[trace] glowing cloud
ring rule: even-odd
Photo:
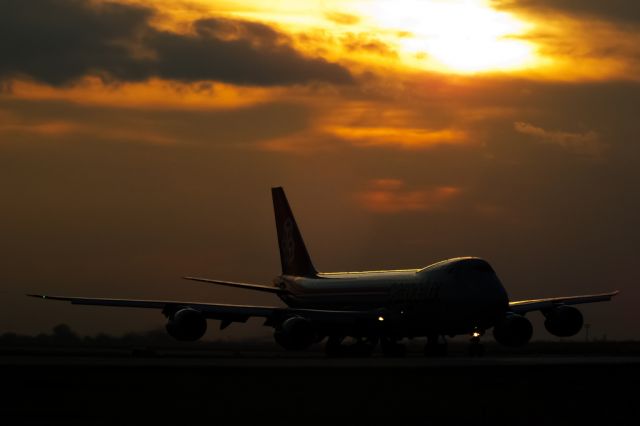
[[[402,180],[396,179],[377,179],[370,182],[370,188],[356,195],[358,202],[366,209],[376,213],[393,214],[391,213],[430,211],[441,209],[449,202],[460,194],[461,188],[454,186],[437,186],[429,188],[412,190],[405,188],[405,184]]]
[[[454,0],[444,1],[422,0],[408,0],[388,1],[381,0],[363,3],[362,12],[383,28],[395,28],[405,31],[411,35],[401,39],[402,50],[407,54],[407,60],[412,57],[414,65],[456,73],[470,73],[490,71],[518,70],[532,66],[535,62],[535,52],[532,44],[517,38],[528,30],[529,25],[510,14],[496,11],[485,0]],[[427,63],[418,64],[425,58]]]
[[[582,155],[591,156],[597,156],[601,154],[604,148],[599,139],[598,133],[591,131],[580,133],[561,131],[549,131],[525,122],[515,122],[514,127],[517,132],[533,136],[540,140],[558,145],[566,149]]]
[[[452,129],[432,129],[397,127],[331,127],[327,129],[327,132],[360,147],[389,146],[407,149],[423,149],[443,145],[460,144],[466,142],[467,138],[467,134],[463,131]]]

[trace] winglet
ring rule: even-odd
[[[58,296],[53,296],[38,294],[27,294],[26,296],[40,299],[51,300],[68,301],[72,301],[74,298]]]
[[[29,297],[30,297],[46,299],[47,297],[46,295],[30,294],[25,295]]]

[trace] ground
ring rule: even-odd
[[[496,354],[479,359],[456,353],[446,359],[426,359],[416,353],[401,359],[388,359],[378,356],[368,359],[326,359],[317,351],[298,356],[276,351],[218,352],[190,351],[174,352],[135,348],[130,352],[68,349],[7,351],[0,357],[0,373],[5,394],[0,400],[0,409],[7,424],[177,424],[181,425],[274,424],[382,424],[399,425],[422,424],[467,424],[508,425],[590,424],[621,425],[636,424],[640,410],[636,401],[640,378],[640,357],[630,354],[620,355]]]

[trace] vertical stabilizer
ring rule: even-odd
[[[290,207],[282,187],[272,188],[272,194],[276,224],[282,271],[282,275],[316,276],[317,272],[313,265]]]

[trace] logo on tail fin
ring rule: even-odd
[[[291,218],[287,218],[283,224],[283,236],[281,242],[282,253],[284,254],[286,265],[292,265],[294,261],[295,257],[294,225]]]
[[[299,230],[283,189],[279,186],[272,189],[272,194],[277,231],[279,251],[283,275],[292,275],[312,277],[318,275],[312,263]]]

